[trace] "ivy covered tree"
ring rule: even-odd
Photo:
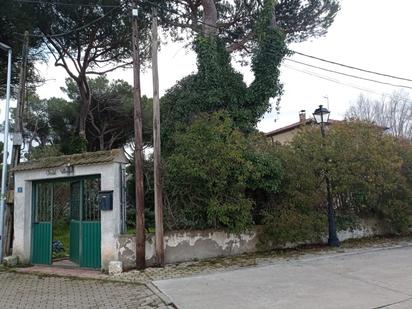
[[[190,27],[198,33],[192,46],[197,55],[197,73],[188,76],[167,92],[161,101],[162,117],[162,142],[164,158],[165,188],[167,211],[167,222],[174,228],[193,228],[226,227],[233,231],[242,231],[251,223],[260,223],[273,194],[277,190],[281,175],[281,168],[275,155],[255,137],[256,125],[260,118],[271,108],[270,99],[275,98],[279,99],[282,93],[282,86],[279,80],[279,65],[288,52],[287,42],[304,39],[305,35],[321,34],[320,28],[326,30],[339,7],[335,1],[316,2],[330,13],[322,26],[312,19],[313,29],[302,27],[299,35],[298,27],[288,32],[281,28],[277,15],[280,4],[273,0],[228,2],[224,1],[203,0],[199,1],[180,1],[179,3],[192,12],[187,18],[191,20]],[[251,67],[256,78],[249,86],[244,83],[242,75],[235,71],[231,63],[231,52],[242,49],[247,50],[251,55]],[[289,12],[297,11],[306,6],[304,0],[288,4]],[[236,38],[230,35],[232,26],[241,25]],[[241,13],[238,18],[248,23],[239,22],[234,14]],[[222,24],[233,17],[234,23]],[[315,1],[309,1],[315,11]],[[331,5],[327,10],[325,2]]]
[[[249,87],[243,82],[243,76],[234,70],[231,64],[230,56],[222,40],[212,30],[204,28],[203,34],[197,37],[194,44],[194,48],[197,54],[197,60],[198,72],[183,79],[162,98],[161,106],[162,110],[163,142],[166,151],[174,146],[172,137],[175,132],[191,121],[197,114],[204,112],[212,113],[221,109],[227,110],[234,121],[234,127],[247,131],[252,130],[260,118],[270,107],[269,99],[281,95],[282,87],[278,79],[280,62],[287,53],[285,38],[281,30],[277,28],[273,18],[273,1],[267,0],[259,16],[259,22],[255,24],[258,34],[252,60],[252,68],[255,74],[255,79]]]
[[[225,1],[205,0],[199,1],[186,0],[174,2],[174,8],[184,13],[175,18],[171,15],[169,24],[191,29],[197,34],[193,44],[197,57],[198,72],[183,79],[162,98],[162,133],[163,143],[166,153],[173,148],[173,134],[201,112],[212,112],[222,109],[229,111],[236,127],[246,131],[252,130],[263,115],[271,108],[270,99],[277,98],[278,102],[282,93],[282,86],[279,80],[279,67],[288,50],[286,44],[290,42],[298,42],[325,34],[332,23],[340,7],[337,0],[287,1],[266,0],[262,1]],[[251,65],[255,78],[249,88],[243,81],[243,76],[232,68],[230,53],[237,50],[246,51],[251,57]]]

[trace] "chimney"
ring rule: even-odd
[[[299,113],[299,117],[300,123],[305,124],[306,122],[306,112],[305,110],[301,110]]]

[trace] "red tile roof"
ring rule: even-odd
[[[274,136],[282,133],[296,129],[300,127],[303,123],[299,121],[295,123],[282,127],[269,132],[265,133],[265,136],[268,137]],[[311,118],[307,118],[304,123],[305,125],[312,124],[314,120]],[[330,123],[339,123],[343,121],[330,119],[329,122]]]

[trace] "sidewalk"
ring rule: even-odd
[[[1,302],[0,307],[10,309],[32,308],[51,309],[76,308],[82,309],[91,308],[114,308],[125,309],[129,308],[150,309],[162,309],[175,308],[165,304],[157,292],[145,285],[86,279],[79,279],[46,275],[35,275],[33,274],[4,271],[0,273],[0,296]]]
[[[324,257],[339,256],[355,254],[368,251],[390,249],[388,248],[408,246],[412,245],[412,237],[403,237],[401,238],[378,238],[354,240],[344,242],[340,248],[330,248],[326,246],[318,246],[296,249],[279,250],[265,253],[248,254],[235,257],[224,257],[201,261],[187,262],[178,264],[168,265],[163,268],[148,268],[143,271],[134,270],[110,277],[109,280],[125,282],[144,283],[153,281],[187,277],[199,275],[216,273],[246,268],[277,264],[283,261],[287,261],[307,259],[316,259]]]
[[[383,238],[367,239],[345,242],[340,248],[336,249],[323,246],[285,250],[281,250],[265,253],[252,254],[235,257],[218,258],[204,261],[189,262],[172,265],[168,265],[164,268],[149,268],[143,271],[134,270],[113,276],[109,276],[98,271],[73,268],[38,266],[23,268],[17,268],[0,272],[0,297],[5,300],[6,308],[77,308],[173,308],[169,299],[153,285],[154,280],[157,286],[162,286],[162,282],[172,282],[166,279],[195,278],[229,274],[236,270],[247,269],[252,272],[267,266],[272,266],[323,260],[337,260],[366,253],[380,252],[397,248],[412,247],[412,236],[404,238]]]

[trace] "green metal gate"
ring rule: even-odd
[[[101,234],[100,211],[98,201],[98,193],[100,190],[100,179],[96,178],[89,178],[77,181],[71,183],[71,211],[70,234],[70,240],[71,244],[70,251],[70,258],[73,262],[78,263],[81,267],[94,268],[100,268],[101,264]]]
[[[80,213],[82,198],[81,200],[82,192],[82,185],[81,181],[74,181],[76,182],[71,182],[70,187],[70,249],[69,256],[70,260],[76,263],[76,264],[80,264],[80,240],[81,218]]]
[[[33,189],[34,214],[33,219],[33,229],[32,258],[32,263],[37,264],[51,264],[52,256],[52,216],[53,194],[53,187],[52,183],[40,183],[35,185]]]
[[[98,193],[100,190],[100,178],[94,177],[89,177],[76,180],[70,182],[70,244],[69,259],[81,267],[92,268],[100,268],[101,264],[101,234],[100,211],[98,201]],[[52,264],[52,232],[53,194],[54,182],[42,182],[33,184],[33,204],[34,213],[33,230],[32,253],[32,264]]]

